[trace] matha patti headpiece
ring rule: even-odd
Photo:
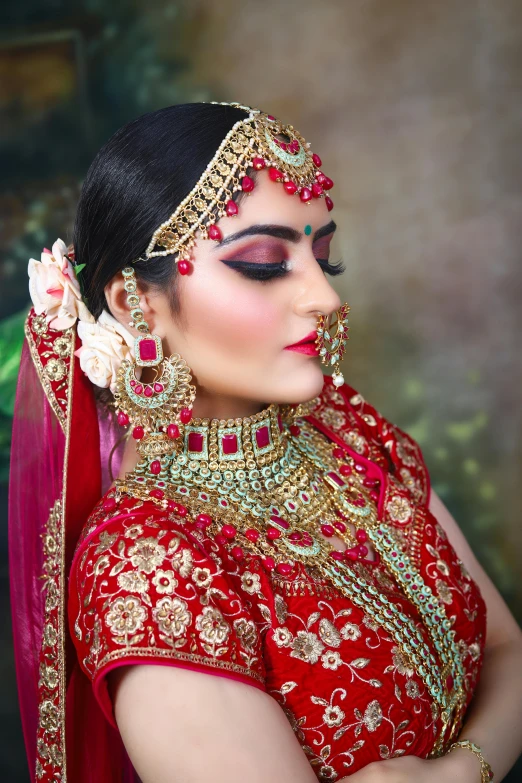
[[[303,203],[309,203],[315,198],[325,198],[328,210],[333,209],[333,202],[325,192],[331,189],[335,183],[320,170],[322,162],[318,155],[310,151],[309,145],[293,126],[284,124],[271,115],[237,103],[219,103],[244,110],[249,115],[244,119],[236,122],[222,142],[194,188],[170,216],[154,233],[145,253],[146,259],[178,253],[176,260],[180,274],[187,274],[190,270],[190,254],[199,229],[202,237],[220,241],[223,235],[216,223],[221,217],[237,215],[239,210],[233,195],[239,191],[250,193],[256,183],[246,174],[249,166],[256,170],[267,168],[271,181],[282,183],[289,196],[297,195]]]

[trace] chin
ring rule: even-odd
[[[323,388],[324,382],[324,377],[319,364],[311,364],[302,372],[295,372],[291,373],[290,377],[286,376],[278,385],[271,397],[270,400],[281,404],[291,404],[305,402],[314,398],[320,394]]]

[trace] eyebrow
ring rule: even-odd
[[[222,239],[215,247],[220,248],[248,236],[261,235],[270,236],[288,241],[294,243],[299,242],[303,234],[297,230],[291,227],[274,224],[255,224]],[[315,241],[334,232],[338,226],[333,220],[321,227],[314,233],[312,241]]]

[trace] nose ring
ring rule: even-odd
[[[348,314],[351,308],[345,302],[340,308],[330,315],[318,315],[318,320],[316,344],[321,362],[327,366],[333,367],[332,379],[335,387],[341,387],[345,382],[340,367],[340,362],[343,358],[348,337]]]

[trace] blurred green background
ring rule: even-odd
[[[351,307],[349,352],[344,366],[346,379],[389,418],[410,432],[422,445],[435,490],[442,496],[518,619],[522,619],[522,588],[520,583],[522,440],[521,436],[522,216],[522,101],[522,6],[518,0],[458,0],[338,0],[194,1],[131,0],[109,3],[98,0],[5,0],[0,7],[0,319],[0,402],[1,610],[8,619],[6,505],[11,416],[24,317],[28,307],[27,261],[59,237],[69,243],[79,187],[96,150],[119,126],[142,113],[175,103],[202,100],[236,100],[262,108],[297,126],[322,157],[325,171],[335,178],[335,219],[339,226],[337,250],[348,270],[336,284]],[[8,621],[2,627],[0,663],[4,692],[1,704],[0,775],[5,780],[28,781],[17,710]]]

